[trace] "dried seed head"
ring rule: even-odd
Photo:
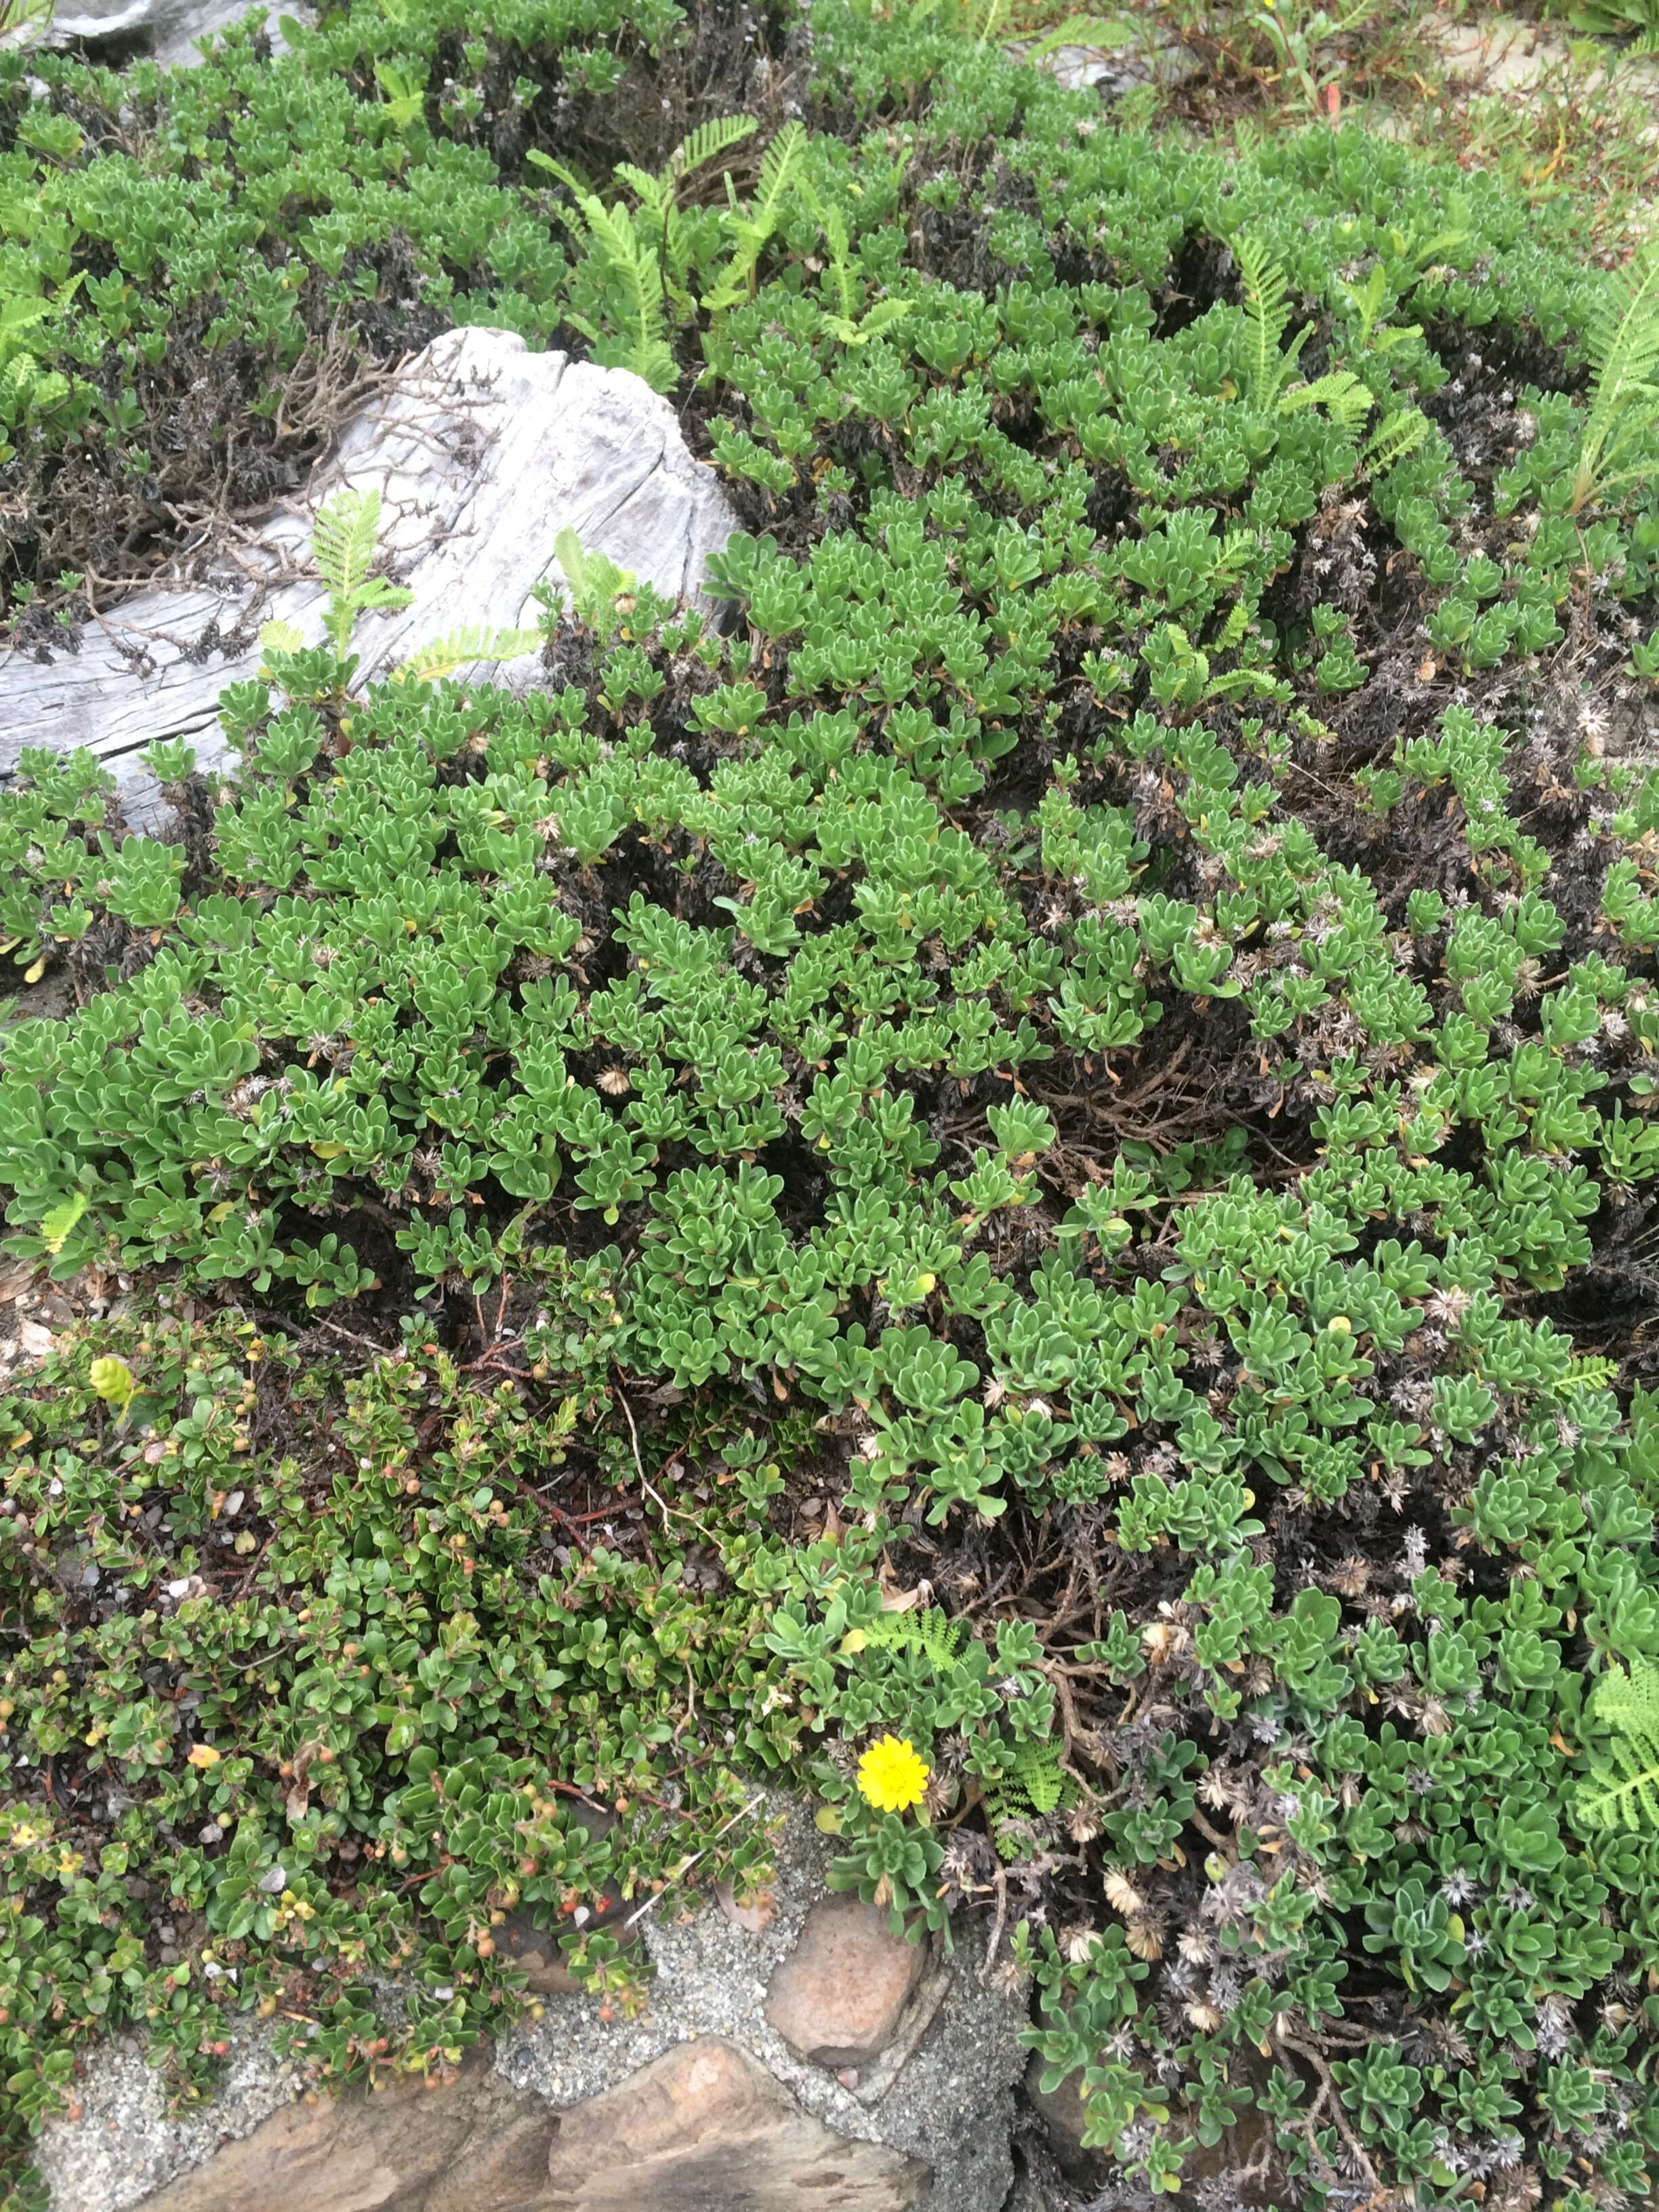
[[[1143,1632],[1142,1639],[1150,1663],[1155,1667],[1165,1664],[1180,1654],[1188,1641],[1186,1629],[1170,1621],[1157,1621],[1148,1625]]]
[[[1108,1901],[1117,1912],[1128,1917],[1144,1910],[1146,1900],[1121,1869],[1115,1867],[1108,1867],[1103,1873],[1103,1888]]]

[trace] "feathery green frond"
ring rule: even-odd
[[[1289,375],[1301,340],[1287,360],[1281,349],[1291,317],[1286,276],[1262,242],[1245,233],[1233,240],[1233,252],[1241,275],[1249,331],[1248,366],[1250,398],[1256,406],[1266,408],[1273,405]]]
[[[410,604],[410,592],[370,573],[375,553],[381,510],[380,494],[373,489],[342,490],[315,514],[313,529],[312,557],[330,596],[325,627],[337,655],[345,655],[358,616],[371,610],[392,610]]]
[[[1288,415],[1321,405],[1340,428],[1355,428],[1376,403],[1369,389],[1349,369],[1334,368],[1310,381],[1286,389],[1298,359],[1314,329],[1310,322],[1286,345],[1285,339],[1291,313],[1286,274],[1259,240],[1243,233],[1232,243],[1241,276],[1248,330],[1247,369],[1249,402],[1259,410]]]
[[[263,624],[258,633],[258,642],[264,655],[293,653],[303,650],[305,642],[304,634],[295,623],[285,618],[277,618]]]
[[[1601,310],[1588,332],[1588,352],[1596,379],[1573,483],[1571,511],[1575,514],[1608,489],[1659,467],[1659,460],[1617,470],[1611,465],[1638,440],[1659,431],[1659,246],[1650,246],[1626,274],[1623,313],[1618,313],[1616,300]]]
[[[1376,404],[1373,395],[1357,376],[1345,369],[1334,369],[1310,382],[1286,390],[1278,400],[1278,412],[1285,416],[1316,405],[1323,406],[1333,421],[1344,428],[1355,428]]]
[[[317,513],[313,526],[312,557],[321,579],[333,597],[344,599],[356,592],[367,579],[374,555],[381,514],[381,496],[376,489],[367,489],[341,491]]]
[[[526,160],[532,165],[552,175],[580,199],[591,191],[591,184],[565,164],[537,148],[526,149]]]
[[[1590,1753],[1589,1772],[1577,1791],[1576,1809],[1580,1825],[1588,1832],[1659,1833],[1659,1666],[1638,1660],[1628,1674],[1615,1667],[1599,1681],[1589,1701],[1588,1714],[1607,1732],[1605,1753]]]
[[[1078,13],[1052,27],[1030,46],[1019,49],[1019,58],[1035,65],[1063,49],[1078,49],[1095,53],[1117,50],[1133,43],[1136,27],[1124,18],[1103,18]]]
[[[1377,427],[1360,455],[1359,468],[1364,476],[1378,476],[1415,452],[1430,433],[1430,422],[1419,408],[1407,407],[1390,413]]]
[[[672,176],[656,177],[630,162],[624,161],[617,164],[613,173],[613,181],[626,185],[645,204],[654,210],[658,205],[672,199],[673,184]]]
[[[1029,1802],[1035,1814],[1046,1814],[1054,1810],[1063,1801],[1066,1779],[1060,1765],[1060,1749],[1057,1741],[1023,1746],[1008,1784],[1018,1789]]]
[[[398,682],[432,680],[453,674],[458,669],[480,662],[504,662],[538,650],[543,642],[543,633],[538,629],[512,629],[477,623],[464,625],[422,646],[392,672],[392,680]]]
[[[950,1621],[941,1609],[934,1607],[910,1613],[887,1613],[866,1626],[862,1632],[867,1646],[896,1650],[911,1650],[925,1656],[935,1672],[943,1673],[954,1662],[963,1647],[966,1626],[962,1620]]]
[[[759,125],[753,117],[728,117],[708,120],[699,126],[675,149],[667,164],[667,173],[677,180],[682,180],[711,161],[751,137]]]
[[[596,356],[605,366],[625,367],[665,394],[673,390],[678,372],[665,332],[663,273],[659,258],[648,236],[642,235],[627,206],[619,201],[608,209],[598,194],[577,190],[574,205],[560,209],[566,222],[597,261],[600,273],[615,287],[621,310],[611,324],[629,332],[623,340],[605,342],[589,319],[572,310],[566,318],[596,342]],[[616,173],[648,203],[647,215],[659,224],[670,221],[672,187],[625,163]],[[556,172],[558,166],[546,160],[541,165]],[[574,183],[566,171],[561,180]]]
[[[805,127],[798,121],[792,121],[778,132],[768,148],[763,160],[751,220],[763,227],[768,238],[782,214],[785,198],[798,179],[805,158],[807,143]]]
[[[789,193],[799,185],[807,144],[805,131],[798,121],[791,121],[775,137],[763,158],[755,198],[746,210],[733,210],[725,218],[734,244],[732,254],[702,305],[714,313],[733,306],[750,295],[761,255],[783,216]]]
[[[560,570],[569,592],[574,612],[588,627],[607,639],[616,626],[617,602],[633,589],[635,580],[633,573],[622,568],[602,552],[584,548],[574,529],[567,525],[555,536],[554,550]]]
[[[987,1787],[987,1808],[993,1837],[1000,1856],[1006,1860],[1024,1856],[1029,1850],[1028,1822],[1055,1812],[1068,1798],[1071,1784],[1063,1769],[1060,1743],[1051,1741],[1021,1745],[1011,1768]]]

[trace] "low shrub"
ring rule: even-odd
[[[0,1704],[15,1751],[1,1821],[8,1901],[0,1979],[11,2137],[61,2100],[80,2036],[137,2021],[191,2081],[220,2052],[229,2005],[274,2018],[305,2055],[342,2074],[402,2064],[440,2069],[489,2024],[521,2010],[524,1978],[493,1933],[517,1910],[559,1931],[592,1985],[630,2002],[635,1978],[611,1931],[580,1933],[602,1901],[644,1910],[690,1862],[742,1876],[764,1844],[731,1768],[732,1747],[775,1761],[793,1728],[767,1715],[766,1573],[744,1574],[742,1534],[724,1552],[719,1595],[639,1543],[608,1468],[580,1515],[544,1502],[586,1406],[577,1395],[531,1407],[514,1380],[465,1375],[418,1330],[406,1347],[356,1370],[228,1313],[189,1321],[165,1307],[68,1344],[0,1412],[9,1469],[0,1529],[5,1586],[28,1636]],[[401,2028],[376,2020],[366,1981],[397,1972],[411,1994]]]
[[[1037,1984],[1047,2078],[1081,2072],[1091,2140],[1154,2192],[1254,2109],[1273,2140],[1245,2188],[1310,2208],[1382,2192],[1583,2208],[1642,2190],[1652,2145],[1656,1415],[1645,1389],[1659,786],[1630,737],[1655,609],[1654,274],[1605,277],[1553,252],[1495,191],[1346,131],[1280,142],[1234,163],[1136,135],[942,17],[816,14],[809,130],[776,132],[720,214],[678,199],[696,146],[591,196],[567,295],[600,347],[679,388],[747,523],[715,565],[728,630],[573,552],[529,693],[433,678],[355,690],[348,624],[225,695],[235,768],[205,782],[181,745],[155,757],[199,828],[184,842],[129,836],[99,769],[33,753],[0,807],[4,933],[31,978],[61,963],[83,1004],[4,1032],[0,1156],[15,1250],[66,1274],[142,1273],[215,1309],[92,1334],[15,1402],[8,1566],[9,1785],[25,1828],[13,2094],[39,2110],[94,2020],[153,2017],[185,2059],[216,2040],[212,2000],[143,1954],[122,1881],[168,1875],[241,1992],[306,1987],[319,2058],[366,2065],[387,2030],[355,1977],[398,1956],[450,1994],[378,2055],[426,2063],[514,2008],[515,1978],[477,1942],[508,1897],[587,1900],[759,1856],[737,1812],[754,1772],[809,1778],[844,1841],[836,1875],[916,1929],[992,1894]],[[571,1825],[570,1788],[623,1816],[600,1845]]]
[[[569,243],[526,159],[533,149],[605,174],[624,156],[655,165],[688,128],[748,95],[765,67],[765,11],[535,0],[491,9],[487,27],[453,0],[410,7],[367,0],[306,28],[286,18],[290,48],[277,57],[252,22],[217,40],[202,66],[173,71],[143,60],[118,70],[40,51],[0,50],[0,483],[6,494],[0,608],[29,643],[57,636],[56,618],[86,612],[226,519],[259,512],[295,485],[379,376],[447,326],[484,321],[544,343],[561,328]]]
[[[1572,5],[1560,4],[1558,11],[1577,31],[1629,39],[1632,51],[1640,53],[1659,52],[1659,10],[1651,0],[1572,0]]]
[[[704,367],[697,325],[739,304],[760,254],[789,237],[796,258],[815,253],[816,204],[846,226],[854,257],[836,261],[832,300],[885,284],[892,256],[976,289],[1025,270],[1024,239],[1058,225],[1069,277],[1162,286],[1187,240],[1263,223],[1299,292],[1344,315],[1332,273],[1350,262],[1379,269],[1379,308],[1527,328],[1554,343],[1583,328],[1595,281],[1537,251],[1540,216],[1492,175],[1431,185],[1407,158],[1352,132],[1319,137],[1257,165],[1109,135],[1080,145],[1072,132],[1090,114],[939,14],[805,34],[783,11],[742,5],[514,0],[480,25],[457,0],[352,0],[273,56],[254,25],[224,34],[198,69],[101,68],[67,56],[0,48],[0,493],[4,493],[0,586],[13,635],[37,647],[169,559],[199,570],[224,527],[291,490],[365,392],[398,359],[451,324],[486,322],[629,362],[664,386]],[[738,109],[775,129],[797,111],[830,131],[805,168],[810,191],[768,193],[766,133],[729,152],[735,206],[713,164],[672,160]],[[785,379],[786,419],[787,441],[812,418]],[[1501,289],[1480,280],[1494,252],[1506,263]],[[974,176],[994,142],[1009,165]],[[977,232],[966,210],[982,197],[991,220]]]

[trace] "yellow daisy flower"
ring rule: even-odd
[[[857,1777],[859,1790],[868,1803],[881,1812],[900,1812],[917,1803],[922,1799],[931,1771],[908,1741],[897,1739],[890,1735],[883,1736],[867,1748],[860,1760]]]

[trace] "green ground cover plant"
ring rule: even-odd
[[[3,608],[29,636],[52,634],[54,614],[106,599],[216,523],[259,510],[295,483],[382,369],[452,323],[485,321],[544,342],[558,330],[571,240],[526,160],[550,148],[604,179],[624,156],[657,165],[706,106],[711,80],[726,108],[745,95],[759,48],[732,15],[549,0],[492,10],[487,33],[453,0],[413,8],[334,11],[276,62],[253,27],[226,36],[201,69],[169,72],[143,60],[121,70],[15,46],[0,48],[0,465],[4,480]]]
[[[1633,51],[1643,53],[1659,52],[1659,12],[1652,0],[1575,0],[1575,4],[1560,8],[1560,12],[1577,30],[1603,36],[1618,37],[1629,40]]]
[[[945,13],[823,5],[810,24],[749,22],[798,112],[697,113],[674,21],[541,32],[566,75],[624,52],[672,128],[597,173],[600,140],[519,146],[484,214],[550,257],[532,335],[567,335],[671,392],[744,515],[712,578],[722,619],[670,605],[568,541],[529,690],[456,683],[434,653],[364,692],[351,634],[379,590],[360,514],[325,521],[338,617],[319,648],[267,632],[262,676],[224,695],[232,772],[157,748],[185,834],[129,835],[105,773],[36,750],[0,804],[0,934],[26,983],[67,982],[71,1012],[16,1012],[0,1047],[0,1173],[13,1253],[67,1281],[138,1285],[128,1317],[88,1326],[0,1405],[5,1881],[0,2021],[18,2154],[98,2027],[147,2022],[185,2089],[204,2079],[234,2003],[270,2007],[332,2069],[441,2065],[526,2002],[493,1929],[521,1908],[551,1917],[597,1988],[639,2001],[615,1908],[763,1867],[755,1782],[808,1780],[841,1846],[836,1873],[915,1932],[994,1899],[992,1954],[1033,1973],[1045,2078],[1079,2077],[1104,2173],[1154,2196],[1255,2120],[1229,2188],[1255,2205],[1613,2203],[1645,2191],[1654,2149],[1659,1437],[1650,1367],[1659,787],[1650,757],[1659,606],[1652,261],[1601,273],[1498,183],[1329,126],[1227,156],[1143,131]],[[353,9],[258,77],[289,93],[410,102],[410,17]],[[92,276],[67,246],[28,373],[119,384]],[[115,94],[98,74],[58,62],[15,120],[22,149]],[[104,400],[61,398],[32,416],[33,466],[68,472]],[[927,1770],[924,1795],[860,1789],[860,1758],[890,1736]],[[434,175],[483,148],[460,99],[420,125]],[[237,62],[172,87],[131,71],[157,130]],[[197,295],[165,270],[133,290],[156,321]],[[56,157],[78,191],[140,144]],[[421,1993],[398,2022],[368,1992],[393,1965]],[[163,1961],[151,1925],[164,1888],[187,1936]],[[458,275],[434,314],[496,314]]]

